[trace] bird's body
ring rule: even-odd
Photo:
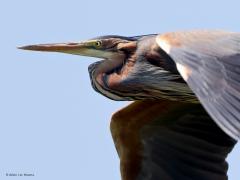
[[[79,43],[45,44],[21,47],[22,49],[61,52],[96,57],[105,59],[89,66],[89,72],[93,88],[98,92],[107,97],[114,100],[136,100],[136,103],[119,112],[113,117],[111,130],[121,161],[121,167],[123,180],[132,180],[183,179],[227,179],[225,158],[240,136],[240,33],[220,31],[190,31],[173,33],[157,34],[131,37],[115,36],[103,36]],[[213,119],[222,130],[213,124]],[[194,146],[199,145],[199,150]],[[136,150],[132,147],[136,144]],[[180,169],[184,167],[190,170]],[[206,115],[206,110],[210,116]]]

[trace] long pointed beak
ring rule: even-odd
[[[91,41],[86,41],[84,42],[74,43],[72,42],[68,43],[64,43],[46,44],[30,45],[26,46],[18,47],[19,49],[36,51],[51,52],[58,52],[71,54],[85,56],[101,58],[105,58],[107,54],[102,51],[95,49],[90,45],[91,43]],[[112,54],[111,52],[110,54]]]
[[[93,44],[94,41],[90,40],[91,41],[85,41],[77,43],[62,43],[48,44],[44,44],[30,45],[26,46],[18,47],[19,49],[35,51],[52,52],[58,52],[71,54],[85,56],[100,58],[108,59],[118,56],[122,55],[122,53],[112,51],[108,51],[103,49],[98,49],[94,48],[92,44]]]
[[[52,52],[59,52],[75,54],[81,54],[81,51],[83,51],[87,49],[86,45],[83,43],[56,43],[54,44],[46,44],[30,45],[19,47],[17,48],[25,50],[39,51]]]

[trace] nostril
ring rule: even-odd
[[[77,45],[79,44],[77,43],[68,43],[68,45],[72,46]]]

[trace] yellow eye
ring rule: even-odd
[[[94,45],[97,47],[101,47],[102,43],[101,41],[96,41]]]

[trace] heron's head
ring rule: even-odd
[[[154,58],[159,60],[159,53],[154,52],[155,44],[155,39],[156,35],[149,35],[147,36],[126,37],[118,36],[105,36],[99,37],[82,42],[66,43],[46,44],[32,45],[20,47],[20,49],[28,50],[52,52],[58,52],[92,57],[101,58],[101,60],[94,63],[89,66],[89,72],[93,88],[97,91],[111,99],[118,100],[152,99],[158,97],[160,92],[160,94],[168,93],[167,85],[161,84],[163,75],[165,79],[169,80],[180,78],[176,75],[173,75],[169,72],[164,70],[164,69],[154,62]],[[166,92],[158,90],[164,87]]]

